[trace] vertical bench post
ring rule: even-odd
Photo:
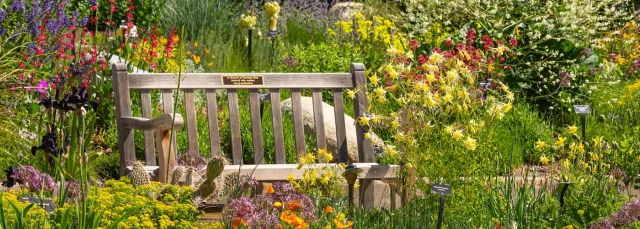
[[[354,101],[354,113],[355,111],[354,119],[358,120],[358,118],[365,116],[369,116],[368,107],[368,99],[366,95],[367,89],[365,74],[365,66],[361,63],[353,63],[350,68],[353,77],[356,94]],[[372,141],[364,137],[365,131],[364,127],[357,121],[356,128],[356,133],[358,145],[358,161],[361,163],[370,163],[374,162]],[[368,210],[374,207],[375,200],[374,180],[364,180],[360,179],[360,203]]]
[[[126,170],[126,165],[131,162],[135,161],[134,133],[132,129],[126,128],[123,127],[121,119],[123,117],[127,117],[132,115],[131,106],[131,102],[127,72],[127,65],[122,63],[112,64],[112,78],[114,89],[114,96],[116,115],[116,120],[119,144],[120,162],[120,175],[124,177]]]

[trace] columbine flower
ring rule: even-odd
[[[465,147],[470,150],[474,151],[476,148],[477,147],[476,140],[471,138],[472,137],[467,137],[465,141],[464,142]]]
[[[540,163],[544,164],[542,165],[547,165],[550,160],[548,159],[550,158],[545,157],[547,156],[543,154],[543,155],[540,156]]]
[[[568,126],[567,129],[568,133],[571,134],[575,134],[577,132],[578,128],[574,125],[570,126]]]
[[[559,136],[557,142],[556,140],[555,145],[559,147],[563,147],[565,142],[566,138]]]

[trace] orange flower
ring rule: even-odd
[[[213,65],[212,61],[211,63],[210,61],[207,65],[210,67],[214,66]]]
[[[278,209],[282,207],[282,203],[278,201],[277,201],[275,202],[274,202],[273,206],[274,208],[278,208]]]
[[[199,56],[198,55],[194,55],[193,58],[195,64],[199,64],[201,60]]]
[[[271,194],[275,191],[274,190],[273,186],[266,186],[265,189],[267,194]]]
[[[292,202],[287,204],[287,209],[291,210],[292,211],[297,211],[301,207],[299,202],[296,200]]]
[[[237,217],[233,219],[232,223],[232,227],[235,228],[239,227],[241,225],[246,227],[247,225],[248,227],[248,224],[244,219]]]
[[[282,225],[280,224],[278,224],[278,229],[283,229]]]
[[[194,48],[195,47],[198,47],[198,42],[197,41],[193,43]]]
[[[210,50],[209,49],[205,49],[205,54],[209,54],[210,52]]]
[[[333,208],[329,205],[327,205],[324,210],[325,213],[332,213],[333,212]]]
[[[346,224],[342,223],[343,222],[336,219],[335,221],[334,219],[334,222],[336,225],[338,229],[344,229],[349,228],[353,226],[353,222],[348,220]]]

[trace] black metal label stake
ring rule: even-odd
[[[444,208],[445,200],[445,196],[451,195],[452,193],[451,188],[448,184],[440,183],[432,183],[431,186],[433,192],[440,195],[440,202],[438,214],[437,229],[441,229],[442,227]]]
[[[560,182],[556,188],[556,190],[560,190],[558,194],[559,202],[560,202],[560,206],[563,207],[564,205],[564,197],[568,189],[568,187],[573,183],[571,182]]]

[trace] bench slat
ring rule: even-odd
[[[336,135],[336,140],[337,152],[339,156],[338,160],[339,162],[348,163],[349,158],[348,155],[346,136],[345,115],[344,107],[343,94],[342,89],[333,89],[334,114],[335,119]]]
[[[242,164],[242,146],[240,128],[239,112],[238,101],[238,95],[236,89],[228,89],[227,94],[228,92],[228,103],[230,126],[231,132],[232,154],[232,160],[233,164]]]
[[[319,149],[326,148],[326,141],[324,121],[323,113],[322,89],[312,89],[312,98],[314,117],[314,125],[316,134],[317,148]]]
[[[196,89],[219,88],[223,89],[236,88],[353,88],[354,84],[351,74],[347,73],[251,73],[239,74],[213,73],[193,73],[186,74],[180,84],[181,89]],[[173,89],[177,88],[177,77],[171,73],[161,73],[139,74],[134,73],[129,75],[130,89]],[[235,86],[226,86],[222,85],[222,76],[254,76],[259,75],[264,77],[264,85],[256,86],[241,85]]]
[[[120,117],[128,116],[132,115],[129,83],[128,79],[127,68],[125,64],[112,64],[112,78],[114,86],[114,94],[117,128],[119,145],[120,159],[120,174],[125,174],[126,170],[126,165],[136,160],[135,156],[134,135],[133,130],[128,128],[124,128],[120,119]]]
[[[144,131],[145,159],[146,165],[153,166],[157,165],[155,153],[154,131],[150,130],[148,131]],[[152,119],[152,112],[151,99],[150,90],[146,89],[142,89],[144,90],[140,90],[141,102],[142,117]]]
[[[304,131],[303,116],[301,106],[301,90],[295,88],[291,90],[291,96],[292,110],[294,126],[295,138],[296,150],[298,158],[304,155],[306,150],[305,138]]]
[[[217,112],[218,112],[216,93],[216,89],[206,89],[207,105],[207,111],[209,131],[209,138],[210,142],[211,156],[216,155],[220,155],[220,138],[218,122],[218,116]]]
[[[262,121],[260,111],[260,106],[259,91],[256,89],[249,89],[249,99],[251,115],[251,125],[254,154],[254,163],[262,163],[264,152],[262,132],[262,124],[261,126]]]
[[[195,152],[199,153],[198,137],[197,126],[197,120],[196,116],[197,110],[195,105],[194,90],[192,89],[184,89],[184,97],[187,122],[188,146],[188,151]]]
[[[274,141],[275,153],[275,160],[276,164],[282,164],[286,163],[284,148],[284,139],[282,115],[280,100],[280,89],[271,89],[270,93],[271,97],[272,118],[273,128]]]

